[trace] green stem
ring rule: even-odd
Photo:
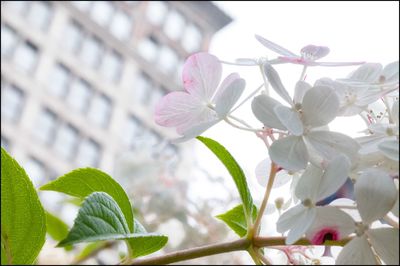
[[[304,65],[303,68],[299,81],[303,81],[306,73],[307,67],[308,66]]]
[[[263,265],[260,259],[257,254],[257,251],[255,250],[254,249],[251,245],[247,250],[251,257],[257,266],[258,265]]]

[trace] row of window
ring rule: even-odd
[[[115,83],[119,81],[123,68],[123,60],[121,55],[115,51],[106,48],[106,45],[98,38],[84,30],[84,29],[81,25],[74,21],[70,21],[66,26],[64,31],[65,33],[60,41],[66,50],[71,53],[76,55],[81,61],[89,67],[99,72],[99,75],[108,82]],[[106,1],[101,3],[107,3]]]
[[[30,42],[25,40],[18,35],[15,30],[7,25],[3,24],[1,26],[1,57],[8,60],[12,62],[17,69],[25,73],[33,73],[38,63],[39,55],[38,49],[35,45]]]
[[[175,41],[179,41],[183,47],[189,53],[195,52],[201,48],[202,40],[202,35],[201,31],[198,26],[192,23],[181,14],[181,13],[174,9],[169,7],[165,2],[159,1],[149,1],[146,14],[148,20],[154,25],[159,26],[163,25],[163,30],[166,36]]]

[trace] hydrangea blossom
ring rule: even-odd
[[[233,73],[226,77],[220,85],[222,70],[222,66],[217,57],[210,54],[202,52],[191,55],[186,61],[183,68],[183,83],[185,91],[175,91],[168,94],[162,98],[156,107],[155,114],[155,121],[160,125],[168,127],[175,127],[178,134],[184,136],[174,141],[178,142],[185,141],[197,136],[226,117],[243,92],[245,86],[245,82],[237,73]]]

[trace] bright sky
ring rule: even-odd
[[[233,22],[216,34],[211,44],[210,52],[222,60],[233,62],[235,58],[246,57],[250,58],[264,56],[275,57],[276,54],[268,50],[254,38],[254,34],[258,34],[284,47],[293,52],[298,53],[303,46],[310,44],[329,46],[331,53],[320,61],[357,61],[378,62],[384,65],[397,60],[399,56],[399,5],[398,1],[384,2],[380,1],[370,2],[269,2],[230,2],[214,2],[234,18]],[[220,142],[229,150],[242,166],[249,179],[250,185],[255,181],[254,170],[259,161],[267,157],[267,150],[260,140],[253,134],[235,129],[222,122],[202,134]],[[257,67],[244,67],[224,65],[224,76],[232,72],[237,72],[246,80],[247,84],[244,95],[248,95],[263,82]],[[199,143],[196,143],[199,164],[208,170],[214,175],[221,175],[230,179],[226,171],[212,154]],[[344,77],[356,67],[329,68],[323,67],[312,67],[307,74],[307,81],[313,84],[316,79],[323,77],[339,78]],[[289,65],[281,65],[276,67],[287,90],[292,94],[294,85],[301,73],[301,66]],[[357,131],[362,129],[363,123],[354,117],[330,124],[330,128],[355,137]],[[248,121],[255,127],[261,127],[260,123],[253,117],[249,102],[233,114]],[[258,186],[250,186],[255,197],[263,195],[263,190]]]

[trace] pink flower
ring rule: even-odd
[[[222,70],[222,66],[217,57],[208,53],[202,52],[191,55],[186,61],[183,68],[183,84],[185,91],[175,91],[168,94],[162,98],[156,107],[155,114],[155,120],[157,124],[167,127],[175,127],[178,134],[183,136],[173,141],[180,142],[188,140],[197,136],[226,117],[243,92],[245,86],[245,82],[237,73],[233,73],[227,76],[220,85]]]
[[[308,66],[347,66],[364,64],[366,62],[317,62],[315,61],[326,56],[330,52],[329,48],[324,46],[308,45],[302,48],[299,55],[296,54],[258,35],[255,35],[256,39],[262,44],[269,49],[281,55],[277,59],[283,63],[290,63],[303,65]]]

